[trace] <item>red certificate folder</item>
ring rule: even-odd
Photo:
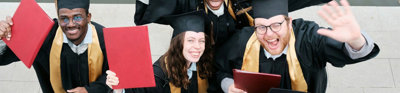
[[[35,0],[21,0],[21,2],[12,19],[13,23],[12,30],[11,34],[12,34],[11,40],[9,41],[4,38],[2,39],[7,45],[22,62],[29,68],[30,68],[34,61],[38,52],[42,45],[49,32],[54,24],[53,20],[44,12],[36,2]]]
[[[147,26],[138,26],[134,27],[128,27],[108,28],[104,28],[104,37],[107,54],[109,67],[111,71],[115,72],[117,77],[119,78],[119,84],[116,86],[112,86],[113,89],[130,88],[150,87],[154,87],[155,85],[154,72],[153,72],[151,56],[149,41],[148,34],[148,30]]]
[[[280,87],[280,83],[281,77],[280,75],[264,73],[259,73],[243,71],[242,70],[234,69],[233,71],[233,75],[235,87],[243,90],[249,93],[268,93],[269,89],[272,88],[278,88]]]

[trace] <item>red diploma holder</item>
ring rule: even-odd
[[[280,87],[280,83],[281,77],[280,75],[264,73],[261,73],[249,72],[236,69],[233,69],[233,75],[235,87],[243,90],[249,93],[268,93],[271,88],[278,88]]]
[[[12,19],[13,22],[11,34],[12,35],[11,40],[7,40],[4,38],[2,39],[7,45],[22,62],[29,68],[30,68],[37,55],[37,54],[41,47],[49,32],[54,24],[53,20],[44,12],[36,2],[35,0],[21,0],[20,4],[15,13]]]
[[[119,79],[119,84],[116,86],[112,86],[113,89],[130,88],[153,87],[155,87],[155,83],[154,74],[152,66],[150,47],[148,35],[148,30],[147,26],[136,26],[134,27],[126,27],[108,28],[104,28],[104,37],[107,54],[108,62],[110,70],[116,73],[116,75]]]

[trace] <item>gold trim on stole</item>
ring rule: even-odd
[[[259,59],[260,45],[261,47],[260,43],[257,38],[255,31],[254,32],[250,38],[249,39],[246,45],[246,47],[243,58],[243,62],[241,70],[252,72],[259,72]]]
[[[246,15],[249,21],[249,25],[252,26],[254,26],[254,21],[253,17],[249,16],[251,15],[247,13],[249,12],[245,12]]]
[[[200,78],[199,73],[197,70],[197,75],[198,89],[198,93],[207,93],[208,85],[208,81],[209,80],[205,79]],[[177,87],[174,85],[172,84],[174,83],[169,82],[170,90],[171,93],[181,93],[181,87]],[[165,56],[164,61],[166,65],[167,66],[167,59],[166,61],[167,56],[166,58]],[[167,68],[166,66],[166,70],[168,70],[168,66]]]
[[[207,93],[208,86],[208,82],[207,79],[204,79],[200,78],[199,73],[197,70],[197,75],[198,89],[198,93]],[[169,85],[170,85],[170,89],[171,93],[181,93],[181,87],[177,87],[170,82]]]
[[[307,92],[308,88],[307,84],[303,75],[302,69],[299,62],[297,58],[297,55],[295,49],[295,38],[293,30],[292,29],[288,46],[287,57],[286,57],[289,70],[289,74],[290,76],[292,89],[298,91]]]
[[[230,15],[231,15],[234,20],[236,20],[236,16],[233,10],[232,6],[232,2],[229,0],[224,0],[225,4],[226,6],[227,4],[228,11]]]

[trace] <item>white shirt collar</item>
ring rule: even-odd
[[[218,17],[224,14],[224,4],[221,5],[219,9],[215,10],[211,9],[207,3],[207,8],[212,12]]]
[[[281,54],[286,54],[287,52],[287,50],[288,46],[286,46],[282,53],[281,53],[277,55],[272,55],[267,51],[265,51],[267,50],[263,48],[265,56],[268,58],[272,58],[274,60],[279,57],[283,55]]]
[[[189,79],[191,79],[193,72],[193,71],[197,71],[197,67],[195,62],[192,62],[190,66],[187,71],[187,75],[189,76]]]
[[[149,5],[149,0],[138,0],[147,5]]]
[[[63,35],[63,43],[67,43],[71,48],[73,52],[78,54],[79,55],[86,51],[86,50],[88,47],[87,45],[92,42],[92,29],[93,28],[89,27],[90,25],[88,24],[88,28],[87,32],[83,41],[78,45],[73,44],[72,41],[68,40],[68,39],[65,34],[64,32]]]

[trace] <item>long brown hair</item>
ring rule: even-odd
[[[168,51],[160,58],[160,64],[164,72],[166,72],[170,82],[177,87],[182,87],[186,89],[189,85],[190,82],[187,75],[187,69],[188,69],[187,65],[187,61],[184,57],[182,53],[183,49],[183,45],[185,34],[185,32],[183,32],[172,38]],[[206,40],[205,45],[205,49],[202,56],[200,58],[198,63],[197,61],[197,67],[198,67],[197,71],[199,71],[199,75],[202,79],[207,78],[211,77],[213,69],[212,68],[212,64],[213,58],[212,51],[213,51],[211,43],[212,42],[210,38],[205,33],[205,38]],[[196,78],[198,77],[194,77],[192,78]]]

